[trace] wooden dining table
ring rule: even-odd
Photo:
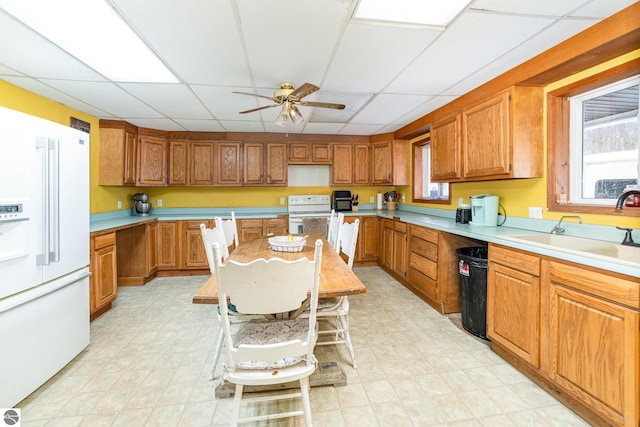
[[[241,243],[238,248],[234,249],[227,260],[231,260],[245,263],[261,258],[267,259],[274,258],[280,258],[291,261],[304,257],[312,260],[314,256],[314,244],[317,239],[323,240],[320,282],[319,298],[325,298],[361,294],[366,292],[366,287],[348,266],[339,254],[333,249],[321,234],[310,234],[306,239],[306,243],[301,252],[283,252],[272,250],[267,237]],[[219,304],[215,276],[211,276],[193,297],[193,304]]]
[[[366,287],[348,266],[344,259],[333,249],[321,234],[308,234],[306,244],[301,252],[283,252],[272,250],[267,237],[245,242],[233,250],[227,260],[233,260],[239,262],[249,262],[256,259],[281,258],[287,260],[294,260],[302,258],[314,259],[315,241],[320,238],[323,242],[321,266],[319,298],[324,298],[362,294],[366,292]],[[310,386],[345,386],[347,382],[346,373],[333,361],[319,362],[317,369],[310,378]],[[219,304],[215,276],[211,276],[193,297],[193,304]],[[215,388],[215,398],[227,398],[233,396],[235,389],[234,385],[221,379]],[[245,392],[270,390],[268,386],[245,386]],[[277,385],[277,389],[298,387],[298,381],[287,384]]]

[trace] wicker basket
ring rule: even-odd
[[[304,247],[306,243],[306,238],[299,236],[293,236],[294,240],[290,241],[288,236],[275,236],[268,239],[271,249],[275,251],[286,252],[301,252]]]

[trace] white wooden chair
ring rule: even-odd
[[[231,215],[231,219],[224,220],[219,217],[215,217],[216,227],[220,227],[224,231],[227,247],[230,248],[233,244],[236,249],[239,245],[239,235],[235,215],[235,214],[232,210]]]
[[[330,217],[329,222],[327,234],[327,240],[331,247],[338,252],[337,245],[337,239],[339,227],[344,221],[344,213],[336,213],[332,208]]]
[[[221,247],[219,253],[221,260],[225,260],[229,255],[228,247],[222,227],[218,226],[211,229],[207,228],[204,224],[200,224],[201,233],[206,254],[211,274],[215,274],[215,267],[213,259],[214,255],[213,248],[213,244],[216,243]],[[215,371],[221,354],[224,341],[224,333],[221,326],[218,336],[215,349],[213,365],[210,377],[210,381],[215,378]],[[247,316],[236,313],[232,310],[231,315],[233,323],[245,322],[260,317],[258,316]],[[216,306],[216,310],[219,320],[221,320],[221,311],[219,306]]]
[[[318,320],[322,321],[320,329],[318,333],[323,338],[318,340],[317,345],[326,345],[345,344],[351,357],[353,369],[357,369],[357,365],[354,351],[349,332],[349,302],[347,296],[327,298],[319,298],[317,313]],[[343,253],[348,257],[347,264],[351,270],[355,257],[356,247],[359,228],[359,218],[352,223],[344,222],[340,224],[337,240],[338,253]],[[332,339],[325,339],[324,336],[332,336]],[[309,314],[306,312],[300,316],[304,317]]]
[[[214,257],[218,294],[221,301],[227,300],[237,308],[238,312],[262,315],[295,311],[309,300],[309,317],[286,320],[263,320],[243,323],[234,338],[231,332],[231,318],[227,305],[221,303],[222,321],[227,357],[222,378],[236,385],[231,422],[232,427],[239,422],[259,421],[304,415],[306,426],[312,425],[309,392],[309,377],[316,369],[317,361],[312,353],[317,337],[316,312],[319,288],[322,248],[322,240],[317,240],[315,246],[314,260],[303,258],[293,261],[286,261],[280,258],[258,259],[248,263],[240,263],[232,261],[222,264],[218,255]],[[302,410],[263,414],[262,408],[256,409],[259,415],[240,418],[242,402],[265,402],[298,397],[302,399]],[[282,384],[297,380],[300,384],[300,391],[250,398],[244,398],[243,393],[244,386]],[[214,253],[221,251],[219,245],[214,244]]]

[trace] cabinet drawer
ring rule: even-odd
[[[414,269],[420,272],[433,279],[437,279],[437,263],[429,259],[415,253],[411,252],[409,260],[409,266]]]
[[[243,219],[241,222],[241,227],[244,228],[262,228],[263,224],[263,220],[261,219]]]
[[[436,230],[432,230],[427,228],[416,226],[411,226],[411,235],[427,241],[432,242],[438,244],[438,233]]]
[[[507,248],[490,244],[489,247],[488,258],[490,262],[504,265],[508,267],[528,273],[536,276],[540,276],[540,259],[536,256],[527,254],[512,248]]]
[[[114,245],[116,240],[116,236],[115,232],[102,235],[101,235],[94,237],[95,243],[94,249],[96,250],[104,248],[110,246]]]
[[[264,221],[265,227],[270,228],[285,227],[288,225],[288,221],[286,219],[278,218],[274,218],[270,219],[265,219]]]
[[[395,221],[394,224],[394,230],[402,233],[406,233],[407,231],[407,223],[402,222],[398,221]]]
[[[384,228],[393,229],[394,227],[394,221],[389,219],[383,219],[383,226]]]
[[[436,301],[438,296],[437,281],[425,275],[419,271],[411,267],[410,266],[408,273],[408,279],[414,288],[418,290],[421,294],[425,295]]]
[[[415,237],[413,234],[410,240],[410,251],[417,254],[430,259],[437,262],[438,256],[438,245],[434,243]]]

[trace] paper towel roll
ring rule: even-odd
[[[382,193],[377,193],[377,202],[376,209],[381,210],[382,208]]]

